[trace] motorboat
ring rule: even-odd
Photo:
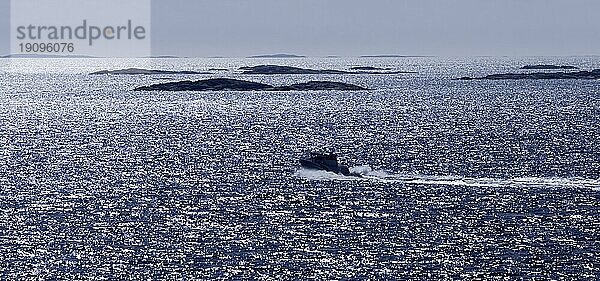
[[[350,173],[348,166],[339,165],[337,155],[332,153],[323,153],[311,152],[308,157],[300,160],[301,166],[307,169],[316,170],[320,170],[334,173],[339,174],[346,176],[353,176],[354,174]]]

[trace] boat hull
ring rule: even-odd
[[[307,160],[303,159],[300,159],[300,162],[301,166],[307,169],[315,170],[319,170],[336,173],[337,174],[341,174],[346,176],[350,175],[349,169],[347,167],[343,166],[330,167],[326,165],[324,165]]]

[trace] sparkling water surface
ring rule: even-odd
[[[600,81],[457,81],[452,78],[518,71],[525,64],[566,64],[588,69],[600,68],[599,57],[561,57],[483,58],[374,58],[242,59],[0,59],[0,279],[35,279],[188,279],[481,279],[598,280],[600,274]],[[371,91],[349,92],[323,91],[299,92],[135,92],[131,89],[156,82],[225,77],[282,85],[315,80],[341,81],[368,87]],[[321,69],[347,69],[353,66],[378,66],[420,73],[396,75],[310,75],[242,76],[236,68],[269,63]],[[353,178],[300,169],[297,161],[308,151],[323,148],[339,152],[342,162],[365,177]],[[231,69],[211,75],[87,75],[93,71],[129,67],[177,70]]]

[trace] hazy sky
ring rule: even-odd
[[[249,0],[153,0],[152,19],[153,54],[160,55],[200,56],[242,56],[271,53],[293,53],[318,56],[331,55],[399,54],[404,55],[579,55],[600,54],[600,1],[595,0]],[[5,19],[6,5],[0,4],[0,26]],[[6,28],[0,28],[0,36],[6,39]]]
[[[10,26],[10,22],[9,13],[10,15],[9,1],[7,0],[0,0],[0,55],[8,53],[10,49],[9,42],[10,32],[9,28]]]

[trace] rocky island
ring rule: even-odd
[[[354,91],[367,90],[366,88],[359,86],[340,82],[322,81],[311,81],[311,82],[295,84],[288,86],[275,87],[271,90],[276,91],[308,91],[327,90],[350,91]]]
[[[573,66],[568,66],[562,65],[564,66],[552,65],[527,65],[522,67],[519,69],[526,70],[571,70],[578,69],[577,67]]]
[[[350,67],[351,70],[371,71],[388,71],[392,69],[390,68],[381,68],[377,67],[361,66]]]
[[[558,72],[546,73],[542,72],[532,73],[516,73],[496,74],[490,75],[483,77],[471,78],[473,77],[463,77],[456,80],[536,80],[559,79],[570,79],[587,80],[600,79],[600,69],[590,71],[566,72]]]
[[[303,68],[287,66],[269,65],[258,65],[260,66],[246,67],[241,67],[240,70],[242,70],[242,74],[249,75],[265,75],[288,74],[295,74],[293,75],[302,74],[327,74],[325,75],[334,74],[392,74],[411,73],[415,72],[406,72],[398,71],[394,72],[388,71],[384,72],[362,71],[352,71],[332,70],[328,69],[324,70],[307,69]],[[367,68],[370,69],[376,69],[374,68]]]
[[[117,75],[157,75],[166,74],[170,75],[175,74],[196,74],[194,75],[203,74],[212,74],[214,73],[207,72],[185,71],[176,71],[158,70],[154,70],[135,68],[127,68],[129,69],[113,70],[104,70],[91,73],[89,75],[102,75],[106,74]]]
[[[195,81],[185,81],[165,83],[146,86],[136,88],[135,91],[303,91],[326,90],[354,91],[367,90],[366,88],[355,85],[340,82],[320,81],[314,81],[278,87],[266,84],[254,82],[233,79],[221,78],[211,79]]]
[[[335,70],[321,70],[307,69],[295,67],[288,66],[268,65],[258,65],[260,66],[246,67],[241,67],[240,70],[243,70],[242,74],[262,75],[285,74],[347,74],[350,72]]]
[[[416,74],[419,72],[407,71],[392,71],[391,72],[392,68],[384,68],[365,66],[358,66],[356,67],[351,67],[350,70],[354,70],[357,72],[351,72],[351,74]]]

